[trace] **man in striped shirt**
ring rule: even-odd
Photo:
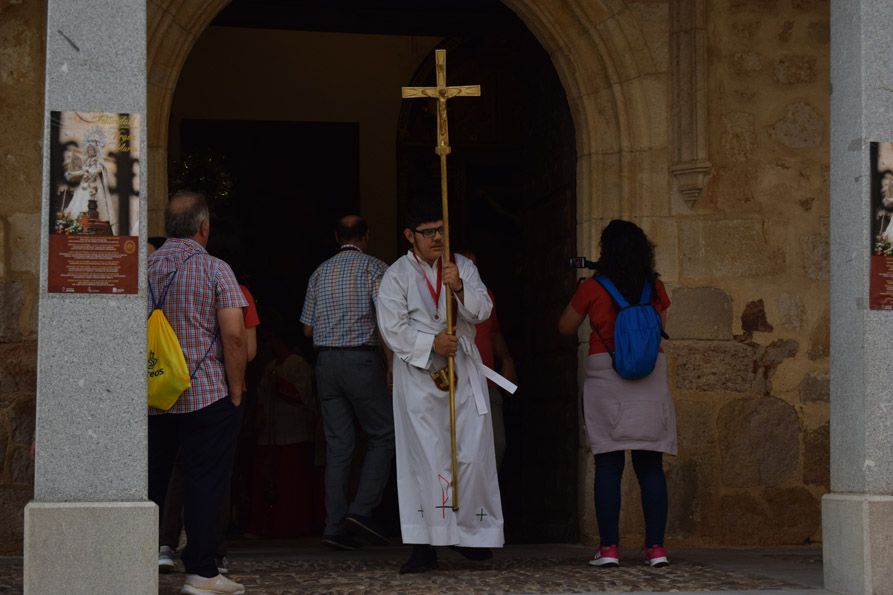
[[[340,549],[355,549],[358,545],[347,532],[348,528],[368,539],[380,542],[388,541],[372,517],[372,511],[379,503],[389,478],[394,451],[393,409],[387,379],[388,364],[377,333],[375,307],[380,281],[387,267],[384,262],[365,253],[368,245],[368,230],[365,220],[356,215],[348,215],[339,220],[335,236],[341,247],[338,253],[320,265],[310,278],[301,318],[306,336],[311,337],[317,350],[316,377],[326,441],[325,499],[326,519],[323,542]],[[369,439],[355,498],[348,504],[348,492],[355,438],[354,415]]]
[[[198,193],[180,192],[170,200],[165,210],[166,243],[148,258],[149,312],[155,307],[162,308],[181,344],[191,376],[191,385],[167,412],[151,410],[148,423],[149,497],[162,509],[173,464],[179,451],[184,481],[183,514],[188,543],[182,557],[186,575],[181,593],[245,593],[243,586],[219,574],[215,559],[220,529],[219,519],[226,486],[229,482],[242,412],[240,407],[247,355],[242,309],[247,303],[229,266],[223,261],[208,254],[205,248],[210,234],[209,212],[204,198]]]

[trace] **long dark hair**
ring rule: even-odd
[[[629,221],[614,219],[604,228],[600,240],[600,257],[596,264],[597,273],[608,277],[630,303],[638,303],[646,280],[654,283],[659,276],[654,269],[654,246],[640,227]]]

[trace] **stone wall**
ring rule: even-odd
[[[820,540],[820,497],[829,489],[829,287],[828,234],[829,8],[827,0],[720,0],[707,2],[709,151],[714,173],[693,211],[674,210],[678,276],[671,285],[672,307],[669,312],[671,384],[679,418],[679,456],[667,462],[671,496],[669,538],[689,544],[796,544]],[[626,496],[624,526],[631,539],[639,539],[641,523],[634,481],[627,477]]]
[[[23,526],[22,510],[33,494],[33,466],[30,455],[30,446],[33,438],[36,373],[37,276],[39,268],[40,205],[43,125],[43,105],[46,2],[41,0],[0,0],[0,113],[3,117],[3,132],[0,136],[0,240],[0,554],[20,552]]]

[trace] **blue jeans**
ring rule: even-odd
[[[319,352],[316,367],[317,385],[326,440],[325,496],[326,512],[325,535],[342,534],[344,518],[348,514],[368,516],[379,503],[388,481],[395,450],[392,397],[387,385],[385,359],[379,351],[328,350]],[[354,499],[348,504],[348,492],[355,445],[354,417],[368,437],[368,445]]]
[[[653,451],[633,450],[632,455],[633,466],[639,482],[646,530],[646,546],[663,545],[667,519],[668,501],[666,481],[662,465],[662,453]],[[601,546],[605,547],[619,544],[619,524],[621,501],[621,481],[625,463],[625,451],[615,451],[595,455],[595,474],[594,487],[596,515],[600,534]]]

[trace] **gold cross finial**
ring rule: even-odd
[[[435,51],[437,87],[402,87],[402,95],[404,99],[429,98],[437,100],[437,133],[438,137],[436,150],[437,154],[446,154],[450,153],[447,114],[447,100],[454,97],[463,96],[481,96],[481,89],[479,85],[454,86],[447,86],[446,79],[446,50],[439,49]]]

